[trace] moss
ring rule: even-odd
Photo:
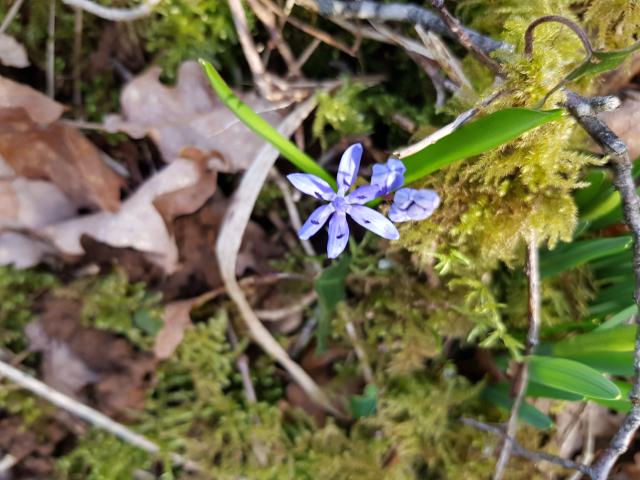
[[[640,40],[638,33],[640,29],[640,1],[636,0],[589,0],[582,2],[585,8],[584,17],[584,22],[590,33],[595,48],[604,50],[621,49],[629,46],[636,41]]]
[[[58,284],[53,275],[33,269],[19,270],[9,267],[0,267],[0,310],[0,345],[17,353],[21,352],[27,348],[24,329],[28,322],[34,319],[34,301],[45,292]]]
[[[126,478],[136,478],[135,471],[149,468],[150,462],[149,455],[139,449],[121,441],[109,433],[92,430],[81,438],[78,446],[70,453],[59,460],[57,464],[58,478],[66,480],[118,480]]]
[[[135,344],[142,348],[148,348],[152,345],[155,335],[159,330],[163,322],[162,318],[161,295],[147,291],[144,283],[130,283],[123,272],[117,271],[109,275],[85,279],[70,285],[68,293],[79,297],[83,300],[82,319],[86,325],[121,334]]]

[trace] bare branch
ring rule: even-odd
[[[124,441],[151,454],[156,454],[160,452],[160,447],[145,437],[114,421],[100,412],[56,390],[5,362],[0,359],[0,377],[5,377],[21,387],[51,403],[57,407],[69,412],[96,427],[104,430],[114,435]],[[172,457],[177,464],[183,465],[193,471],[201,471],[200,467],[193,462],[175,453]]]
[[[141,5],[130,9],[105,7],[97,4],[90,0],[62,0],[63,3],[73,7],[79,8],[101,18],[112,21],[120,21],[124,22],[136,20],[142,18],[151,14],[155,6],[159,4],[160,0],[144,0]]]
[[[506,436],[504,431],[499,428],[487,424],[470,418],[462,418],[461,420],[464,424],[486,432],[494,434],[505,438],[505,440],[512,444],[512,449],[513,455],[531,460],[531,461],[538,462],[542,461],[554,464],[570,470],[576,470],[586,475],[591,475],[591,470],[588,466],[554,455],[543,452],[533,451],[525,448],[512,438]]]
[[[528,356],[534,354],[539,341],[539,334],[541,319],[541,312],[539,260],[536,232],[532,231],[527,246],[527,263],[526,268],[529,287],[529,309],[528,318],[529,326],[524,353],[525,357],[520,366],[514,382],[516,392],[507,426],[505,439],[495,470],[493,480],[502,480],[513,449],[513,442],[508,440],[516,437],[518,422],[518,415],[526,393],[529,377],[529,365]]]
[[[457,18],[452,15],[446,7],[444,0],[431,0],[433,7],[437,9],[445,23],[458,40],[466,49],[475,54],[477,58],[495,73],[499,73],[501,69],[500,65],[493,59],[487,55],[485,49],[481,47],[479,43],[471,39],[471,32],[466,29],[462,25]]]
[[[4,33],[11,22],[15,16],[16,16],[24,1],[25,0],[15,0],[15,1],[5,16],[0,26],[0,34]]]
[[[366,0],[354,2],[349,2],[337,0],[296,0],[296,3],[304,7],[319,12],[322,16],[352,19],[374,20],[382,22],[395,21],[417,25],[421,25],[426,30],[430,30],[454,40],[456,37],[438,15],[431,11],[415,4],[399,4],[393,3],[389,4]],[[504,43],[483,35],[471,29],[463,27],[474,44],[487,53],[500,49],[510,50],[513,48]]]
[[[633,242],[633,265],[635,280],[634,297],[636,304],[640,306],[640,198],[637,193],[632,173],[632,165],[626,145],[605,123],[596,116],[598,106],[608,103],[601,100],[593,101],[566,90],[566,106],[569,111],[595,142],[599,144],[610,158],[614,176],[614,185],[620,194],[624,220],[632,232]],[[629,396],[632,407],[609,446],[592,466],[592,480],[605,480],[617,460],[628,448],[640,424],[640,328],[637,328],[634,352],[634,380]],[[635,324],[640,325],[640,316],[635,316]]]

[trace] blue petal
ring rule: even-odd
[[[335,197],[335,193],[329,184],[322,179],[312,174],[295,173],[293,174],[287,175],[287,179],[299,190],[304,193],[323,200],[330,201]]]
[[[406,188],[402,188],[396,192],[394,196],[394,200],[393,204],[397,206],[397,208],[403,210],[409,207],[413,201],[413,196],[416,189]]]
[[[349,236],[349,229],[345,213],[335,213],[332,217],[329,223],[329,236],[327,248],[327,254],[329,258],[335,258],[343,252],[348,242]]]
[[[419,205],[423,208],[432,212],[438,207],[440,203],[440,199],[438,195],[435,191],[427,189],[421,189],[416,191],[413,197],[414,202]]]
[[[361,205],[352,205],[348,211],[349,215],[358,223],[367,229],[386,239],[394,240],[399,238],[399,232],[392,222],[383,215],[375,210]]]
[[[379,195],[384,195],[393,191],[402,186],[404,182],[404,175],[406,168],[401,160],[391,158],[384,164],[378,164],[373,166],[371,184],[379,186]]]
[[[395,203],[389,208],[388,216],[390,220],[397,223],[402,222],[410,221],[411,219],[405,210],[400,209]]]
[[[369,185],[367,186],[361,186],[356,189],[346,197],[346,201],[350,204],[357,204],[361,205],[366,203],[374,199],[378,196],[379,187],[374,185]]]
[[[337,176],[337,180],[339,191],[344,194],[353,184],[357,176],[363,151],[363,146],[359,143],[352,145],[343,153],[340,163]]]
[[[331,204],[327,204],[315,209],[300,229],[298,233],[299,239],[306,240],[308,239],[320,230],[334,210],[333,206]]]

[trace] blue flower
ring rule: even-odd
[[[390,193],[403,185],[404,181],[404,173],[406,172],[406,168],[402,161],[394,158],[389,158],[385,164],[377,164],[373,166],[372,173],[371,184],[379,187],[378,195],[381,196]]]
[[[336,193],[326,181],[314,175],[298,173],[287,175],[288,179],[299,191],[329,203],[318,208],[311,214],[298,233],[299,237],[304,240],[308,239],[320,230],[327,221],[329,221],[329,238],[327,248],[328,258],[335,258],[343,252],[348,242],[349,234],[349,227],[347,221],[347,215],[363,227],[384,238],[394,240],[399,238],[399,233],[396,227],[382,214],[363,205],[378,196],[380,187],[375,185],[362,186],[347,194],[353,185],[356,179],[363,151],[362,144],[354,144],[345,151],[340,162],[337,176],[338,192]]]
[[[416,221],[425,219],[431,216],[440,203],[440,199],[438,195],[435,191],[427,189],[422,189],[418,190],[410,188],[402,188],[396,192],[393,203],[390,208],[389,213],[389,218],[394,222]]]

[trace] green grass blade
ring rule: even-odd
[[[588,366],[575,361],[561,358],[536,356],[530,356],[529,361],[529,372],[531,381],[553,388],[570,392],[587,397],[611,400],[619,398],[620,394],[618,387],[596,370]]]
[[[509,394],[509,386],[505,381],[501,383],[485,387],[481,394],[482,399],[510,412],[513,402]],[[518,412],[518,417],[523,421],[537,428],[546,429],[553,426],[553,422],[549,417],[532,405],[526,402],[523,402]]]
[[[636,325],[621,325],[617,327],[601,330],[597,330],[560,341],[552,346],[552,352],[554,356],[566,357],[577,354],[583,354],[587,352],[621,352],[634,350]]]
[[[559,109],[547,111],[540,111],[521,108],[509,108],[495,112],[468,124],[464,125],[457,130],[420,151],[406,157],[402,160],[407,168],[405,176],[405,183],[410,183],[453,163],[460,160],[475,156],[511,141],[527,131],[548,122],[559,119],[562,115],[563,110]]]
[[[276,129],[237,97],[212,65],[207,61],[200,59],[199,62],[205,73],[212,87],[223,103],[248,127],[271,144],[288,160],[300,170],[317,176],[327,181],[335,188],[336,186],[335,179],[311,158],[299,149],[290,141],[279,133]]]
[[[620,253],[631,248],[632,240],[629,235],[619,237],[603,238],[574,242],[570,244],[561,244],[555,250],[542,252],[540,256],[540,272],[541,278],[548,278],[554,276],[571,269],[585,264],[593,260]]]

